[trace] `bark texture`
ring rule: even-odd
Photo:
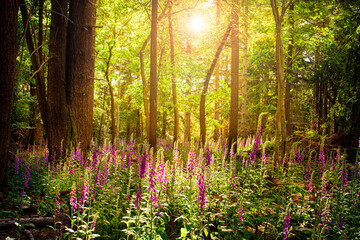
[[[7,175],[9,156],[9,146],[11,130],[11,121],[13,101],[14,85],[15,81],[16,59],[17,54],[16,47],[17,26],[18,8],[18,1],[12,0],[4,0],[0,5],[0,80],[0,156],[0,192],[7,194],[8,192],[8,182]]]
[[[215,89],[216,93],[219,89],[220,73],[220,60],[219,58],[219,62],[216,67],[215,72]],[[220,25],[220,21],[221,5],[220,0],[217,0],[216,3],[217,8],[216,15],[216,26],[219,27]],[[219,102],[218,99],[215,103],[214,120],[218,123],[220,119],[219,108]],[[216,124],[215,126],[213,136],[214,141],[216,141],[219,139],[220,133],[219,127]]]
[[[173,105],[174,119],[174,123],[173,142],[174,142],[178,140],[179,126],[179,112],[177,104],[177,93],[175,69],[175,60],[174,41],[173,30],[172,26],[171,11],[172,8],[170,6],[170,10],[168,15],[169,29],[170,49],[170,56],[172,72],[171,74],[172,84],[172,99]]]
[[[151,42],[150,65],[150,107],[149,118],[150,116],[149,123],[149,141],[150,147],[154,148],[154,153],[156,152],[157,134],[157,77],[157,22],[158,0],[152,0],[152,10],[151,33]]]
[[[32,224],[36,226],[34,227],[40,228],[42,227],[53,226],[55,222],[53,217],[35,217],[31,218],[21,218],[16,220],[10,219],[1,219],[0,222],[0,228],[1,230],[6,229],[10,229],[19,227],[15,224],[18,223],[22,225],[31,223]]]
[[[47,104],[49,128],[48,135],[48,141],[50,154],[54,154],[60,157],[61,145],[66,148],[67,144],[67,131],[68,133],[67,124],[68,114],[66,98],[66,88],[65,84],[66,80],[66,45],[67,17],[67,8],[68,0],[51,0],[52,8],[50,36],[50,46],[49,44],[50,59],[48,65]]]
[[[33,73],[32,77],[34,77],[36,81],[36,93],[40,111],[43,124],[45,140],[47,137],[48,130],[47,107],[46,99],[45,82],[44,71],[43,69],[45,62],[41,62],[41,53],[36,40],[36,38],[34,42],[32,37],[34,33],[31,30],[31,20],[24,0],[19,0],[22,19],[23,24],[25,31],[25,36],[28,49],[31,54],[31,61],[32,65],[31,65]]]
[[[286,131],[285,122],[285,95],[284,62],[284,52],[282,36],[282,30],[281,26],[286,9],[285,3],[283,2],[280,13],[277,4],[276,0],[271,0],[271,5],[274,18],[276,26],[276,76],[278,88],[278,95],[277,108],[275,120],[275,143],[274,150],[275,160],[279,163],[283,159],[285,152]]]
[[[232,20],[231,43],[231,101],[230,112],[229,135],[229,151],[233,143],[237,141],[238,125],[238,116],[239,104],[238,100],[239,92],[239,29],[238,2],[237,0],[234,0],[232,4],[232,11],[231,16]],[[233,150],[236,152],[236,143]]]
[[[96,7],[96,0],[70,0],[69,9],[69,20],[67,38],[67,60],[66,64],[67,68],[66,76],[67,90],[67,101],[69,105],[70,112],[71,130],[70,136],[74,147],[79,144],[83,152],[86,152],[90,145],[92,136],[93,116],[94,92],[95,47]]]
[[[242,94],[241,115],[241,126],[240,135],[245,138],[247,134],[246,124],[246,120],[247,98],[247,89],[248,75],[247,71],[248,67],[248,7],[247,0],[243,0],[243,8],[244,12],[243,17],[244,30],[243,35],[243,70],[242,77],[241,90]]]

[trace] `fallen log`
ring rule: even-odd
[[[22,232],[26,235],[27,239],[28,240],[35,240],[30,230],[25,230]]]
[[[50,217],[32,217],[34,218],[30,218],[10,219],[0,219],[0,230],[16,228],[18,224],[22,225],[25,228],[33,228],[34,225],[37,228],[41,228],[54,225],[54,218]]]

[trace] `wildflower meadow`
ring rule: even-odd
[[[9,171],[11,190],[9,197],[17,207],[17,211],[0,211],[1,217],[21,218],[26,208],[35,207],[38,215],[67,219],[62,222],[56,222],[53,227],[55,239],[360,239],[360,208],[359,147],[355,159],[347,159],[346,153],[339,148],[333,151],[325,151],[324,142],[320,143],[318,150],[307,151],[300,142],[293,142],[290,155],[286,156],[282,163],[275,163],[270,153],[274,143],[261,137],[261,127],[255,137],[244,140],[238,139],[236,151],[234,145],[229,150],[225,141],[209,142],[204,147],[194,140],[189,143],[174,143],[160,142],[158,151],[154,154],[146,142],[135,141],[134,139],[117,141],[115,145],[91,146],[91,150],[84,155],[79,149],[69,152],[63,152],[63,157],[49,159],[47,146],[30,146],[26,148],[20,147],[13,155]]]

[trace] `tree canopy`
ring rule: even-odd
[[[178,1],[162,0],[158,2],[157,29],[156,75],[157,81],[156,137],[171,140],[202,139],[202,144],[213,138],[215,129],[219,130],[221,139],[228,139],[230,123],[231,53],[232,45],[230,37],[223,39],[232,18],[231,11],[235,11],[239,17],[239,23],[232,27],[231,32],[239,31],[239,55],[241,63],[237,68],[239,73],[238,111],[242,113],[235,117],[241,129],[241,137],[249,137],[257,132],[257,120],[261,113],[268,112],[263,120],[262,129],[270,138],[275,135],[277,121],[285,125],[287,134],[281,132],[283,142],[295,131],[317,131],[321,134],[329,136],[339,131],[350,136],[348,146],[356,144],[356,139],[359,134],[359,97],[359,7],[357,1],[264,1]],[[96,31],[95,43],[94,100],[91,133],[95,142],[101,143],[125,137],[148,138],[151,118],[150,109],[150,53],[151,5],[149,1],[98,0],[96,4],[96,24],[90,27]],[[46,139],[51,136],[51,129],[46,131],[45,105],[41,101],[53,101],[50,89],[41,91],[41,86],[52,86],[53,59],[52,50],[59,49],[51,39],[51,22],[57,20],[51,17],[57,16],[72,24],[72,17],[67,17],[67,9],[62,12],[50,1],[22,1],[21,7],[29,15],[19,14],[18,46],[17,68],[12,126],[13,138],[27,144],[35,139],[28,137],[37,129],[44,127],[43,134],[49,130],[50,135],[44,135]],[[283,65],[277,65],[276,50],[277,34],[281,42],[283,54]],[[28,57],[42,55],[37,66],[34,59],[32,64]],[[277,109],[287,116],[279,118],[275,117]],[[33,120],[42,118],[41,124],[34,125]],[[36,110],[37,102],[40,106],[41,118]],[[281,81],[277,78],[282,71],[284,74]],[[74,34],[67,31],[67,40]],[[66,65],[68,75],[71,65]],[[277,104],[282,98],[284,103]],[[85,88],[83,84],[76,88]]]

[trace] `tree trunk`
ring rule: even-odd
[[[190,142],[191,138],[191,114],[190,110],[191,106],[189,102],[189,101],[188,102],[189,104],[189,108],[190,109],[185,110],[185,119],[184,128],[184,142]],[[191,74],[189,73],[186,80],[189,88],[185,93],[185,97],[186,99],[189,100],[189,95],[191,94],[191,86],[192,88],[191,79]],[[189,56],[191,53],[191,45],[188,39],[187,41],[187,47],[186,52]]]
[[[147,82],[145,74],[144,59],[144,52],[147,44],[150,40],[151,35],[148,36],[148,37],[143,44],[143,45],[140,51],[140,69],[141,77],[143,85],[143,97],[144,107],[145,119],[146,133],[147,139],[149,136],[149,110],[148,91]]]
[[[40,62],[43,62],[43,50],[42,52],[43,38],[44,34],[43,33],[43,16],[44,4],[44,0],[39,0],[38,7],[38,18],[39,22],[38,31],[38,40],[39,56]]]
[[[116,132],[115,119],[115,101],[114,92],[111,81],[110,82],[109,73],[110,63],[112,56],[112,52],[114,45],[110,46],[109,44],[109,56],[106,62],[106,64],[105,77],[108,84],[110,95],[111,106],[110,110],[111,116],[111,144],[113,145],[115,141]]]
[[[117,114],[116,131],[116,137],[117,141],[119,139],[120,125],[120,103],[117,101],[116,105],[117,109]],[[118,90],[117,95],[118,99],[122,98],[121,97],[121,80],[122,68],[122,64],[120,64],[119,73],[119,79],[117,85]],[[138,137],[141,137],[141,133],[140,136]]]
[[[44,64],[40,60],[39,49],[37,45],[33,40],[30,25],[31,27],[31,20],[24,0],[19,0],[23,24],[25,31],[25,36],[29,52],[31,55],[32,68],[33,72],[33,76],[36,81],[36,90],[38,102],[43,123],[45,139],[47,139],[48,127],[47,110],[47,106],[45,92],[45,80],[43,68]]]
[[[29,143],[32,144],[40,144],[41,141],[43,136],[42,137],[42,132],[41,115],[39,105],[37,102],[33,102],[31,108],[31,114],[32,116],[29,125],[30,125],[29,138]],[[43,14],[44,0],[39,0],[38,5],[38,44],[37,42],[38,49],[39,59],[41,63],[44,61],[43,56],[42,46],[43,42]],[[30,83],[30,93],[32,97],[36,97],[37,93],[36,86],[36,84]]]
[[[162,119],[162,128],[161,135],[164,140],[166,137],[166,128],[168,124],[167,121],[167,114],[168,114],[166,110],[167,109],[164,109]]]
[[[139,139],[141,138],[141,116],[140,109],[137,109],[136,112],[136,118],[137,116],[136,121],[135,136],[138,140]]]
[[[290,28],[290,34],[291,34],[290,38],[290,42],[288,46],[288,55],[287,59],[285,81],[286,79],[285,86],[285,111],[286,131],[287,135],[286,137],[292,134],[291,112],[291,96],[290,92],[291,88],[290,78],[290,74],[292,71],[293,54],[294,42],[294,30],[293,32],[294,26],[294,20],[292,15],[291,15],[289,20]],[[289,11],[292,13],[294,10],[294,3],[292,3],[289,8]]]
[[[247,71],[248,65],[248,7],[247,0],[243,0],[244,16],[243,14],[244,24],[243,47],[243,67],[242,82],[241,86],[242,92],[242,99],[243,97],[241,108],[241,126],[240,135],[245,138],[247,134],[246,125],[247,127],[246,121],[246,117],[247,93],[247,89],[248,75]]]
[[[323,102],[324,102],[323,98],[323,94],[324,84],[321,78],[319,81],[319,95],[318,93],[319,100],[318,98],[319,103],[318,114],[317,112],[318,118],[318,130],[320,134],[323,134],[322,123],[323,125]]]
[[[95,59],[95,35],[96,13],[96,0],[70,0],[69,9],[69,19],[67,41],[67,60],[66,64],[67,68],[66,76],[67,90],[67,100],[69,105],[71,122],[72,120],[71,139],[75,147],[78,143],[84,153],[89,149],[92,136],[93,116],[94,94],[94,81]]]
[[[0,98],[0,192],[6,195],[8,194],[8,181],[7,176],[9,157],[9,146],[11,131],[11,121],[13,102],[14,86],[15,82],[16,60],[17,55],[16,46],[17,29],[18,7],[18,2],[13,0],[4,0],[0,5],[0,53]]]
[[[219,91],[220,71],[220,61],[219,64],[217,64],[215,71],[215,90],[216,92]],[[220,0],[217,0],[216,3],[217,8],[216,17],[216,26],[219,27],[220,25],[220,15],[221,11]],[[215,103],[214,119],[216,123],[218,123],[220,119],[219,108],[219,103],[218,99]],[[213,136],[214,141],[218,141],[220,133],[219,129],[217,125],[215,125]]]
[[[151,43],[150,66],[150,107],[149,118],[150,116],[149,123],[149,141],[150,147],[154,148],[154,153],[156,152],[157,148],[156,149],[157,137],[157,81],[157,18],[158,0],[152,0],[152,9],[151,32]]]
[[[145,117],[146,135],[149,140],[149,129],[150,117],[149,108],[148,91],[147,82],[145,74],[144,57],[144,55],[145,49],[147,45],[151,38],[151,32],[143,44],[141,49],[140,52],[140,73],[143,85],[143,95],[144,109]],[[162,11],[160,15],[157,19],[157,21],[160,21],[165,15],[171,1],[168,2],[168,3]]]
[[[42,136],[41,129],[42,127],[41,122],[38,116],[41,116],[40,113],[39,105],[37,101],[33,101],[30,105],[31,118],[29,124],[30,129],[29,132],[28,140],[28,144],[39,144],[41,140]],[[43,38],[43,0],[39,0],[38,7],[38,45],[37,43],[38,48],[39,62],[43,62],[42,48]],[[36,98],[37,94],[36,84],[30,82],[30,95],[32,98]],[[27,25],[29,29],[30,23],[28,20]],[[35,68],[34,66],[33,69]]]
[[[231,25],[230,23],[221,41],[216,53],[209,70],[208,70],[205,81],[204,80],[204,85],[201,97],[200,104],[200,131],[202,146],[205,146],[206,138],[206,131],[205,112],[205,105],[206,95],[209,83],[213,72],[216,66],[217,62],[219,58],[224,45],[225,45],[226,40],[228,37],[231,29]]]
[[[281,34],[282,34],[281,29],[282,17],[283,15],[280,16],[276,1],[277,0],[271,0],[271,5],[275,21],[276,27],[276,75],[278,90],[278,95],[277,108],[275,120],[275,141],[274,152],[275,158],[278,164],[283,158],[285,153],[286,130],[285,125],[285,101],[284,96],[285,98],[284,69],[284,52],[282,39]],[[285,7],[283,4],[281,13],[285,12]]]
[[[232,7],[231,19],[232,25],[231,40],[231,104],[230,108],[229,143],[229,151],[233,143],[237,142],[238,124],[238,113],[239,109],[238,105],[239,105],[238,99],[239,91],[239,28],[238,4],[238,0],[233,0]],[[236,152],[236,143],[233,150]]]
[[[322,114],[323,118],[322,122],[327,124],[328,110],[328,82],[326,79],[323,84],[323,89],[322,87],[323,95],[323,103]],[[329,127],[325,124],[325,126],[323,130],[323,135],[328,134],[329,134]]]
[[[39,118],[39,115],[41,119],[41,116],[38,102],[34,101],[30,103],[30,113],[29,128],[30,126],[29,132],[27,138],[27,145],[38,144],[40,144],[42,137],[42,127],[41,122]],[[30,82],[30,95],[33,99],[37,99],[37,93],[36,84]]]
[[[172,100],[173,104],[174,120],[174,125],[173,142],[177,141],[178,140],[179,128],[179,112],[177,104],[177,94],[176,90],[177,90],[176,84],[175,65],[175,60],[174,41],[173,32],[171,16],[171,12],[172,8],[170,6],[170,10],[168,16],[169,28],[170,48],[171,71],[172,87]]]
[[[99,146],[101,146],[103,143],[103,139],[102,128],[104,120],[104,113],[102,113],[100,122],[98,131],[97,144]]]
[[[320,106],[320,82],[318,78],[317,78],[314,83],[313,86],[313,116],[313,130],[318,131],[320,130],[319,118]],[[319,46],[316,46],[314,56],[315,54],[314,70],[316,71],[317,68],[320,61]]]
[[[48,65],[47,104],[49,126],[48,137],[48,141],[50,154],[54,154],[59,157],[61,153],[61,146],[67,147],[68,119],[68,111],[66,99],[66,88],[65,84],[66,80],[66,43],[67,21],[67,6],[68,0],[51,0],[52,8],[50,38],[49,50],[50,58]]]

